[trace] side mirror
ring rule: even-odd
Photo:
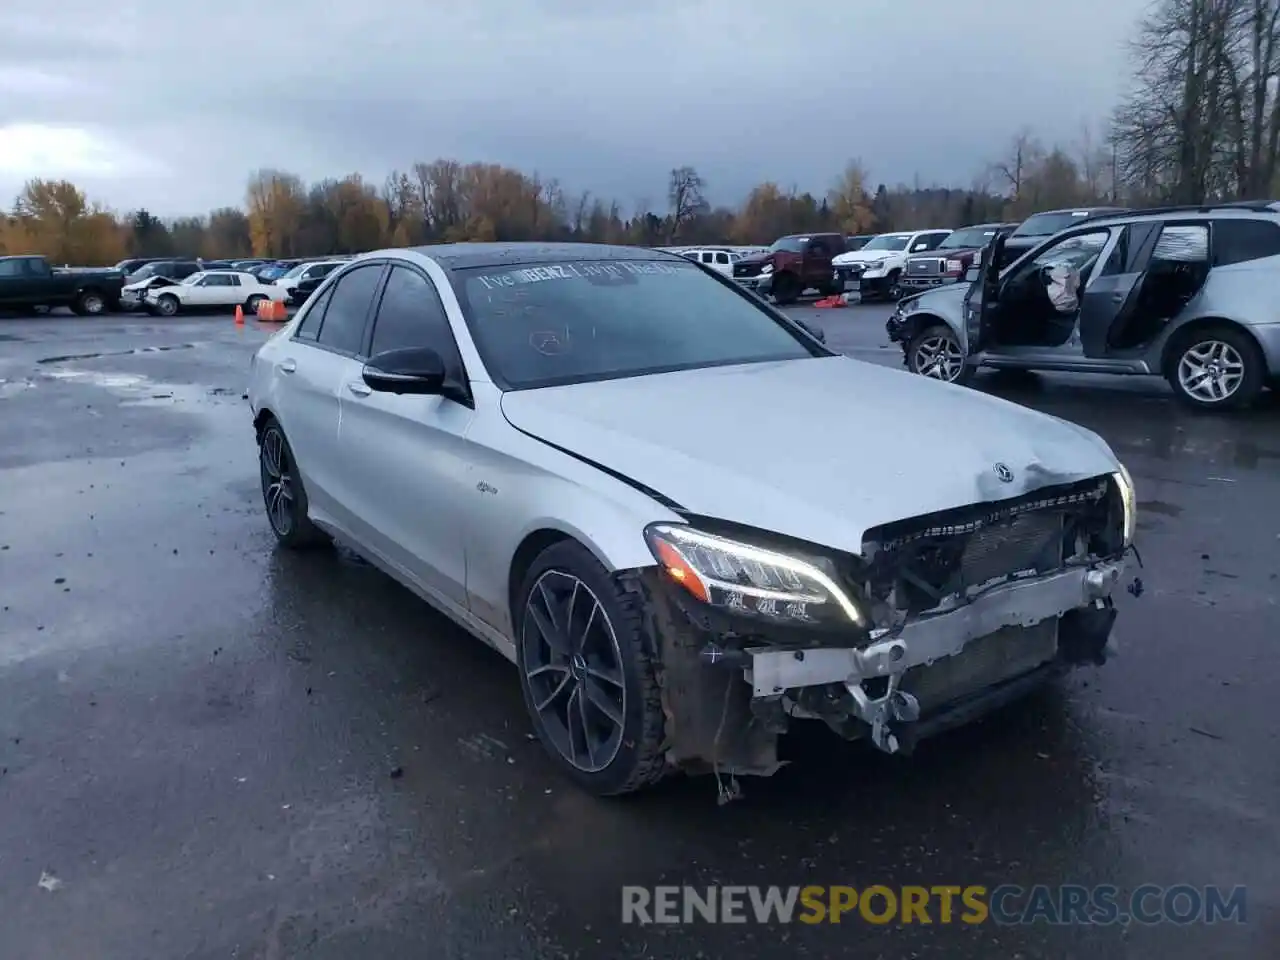
[[[384,351],[370,358],[362,370],[362,379],[373,391],[403,395],[436,395],[441,393],[446,377],[444,360],[434,349],[414,347]]]
[[[982,268],[978,265],[970,265],[966,270],[964,276],[964,282],[972,284],[981,280],[982,274]]]

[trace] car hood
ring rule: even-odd
[[[1007,499],[1044,486],[1084,479],[1115,471],[1118,462],[1104,440],[1086,429],[973,390],[844,357],[832,357],[704,369],[506,393],[500,408],[514,427],[659,492],[691,513],[737,522],[845,551],[859,552],[867,529],[889,522],[977,502]],[[1015,474],[1012,483],[1000,482],[995,464],[1004,464]]]
[[[924,259],[954,259],[972,255],[982,249],[981,247],[965,247],[963,248],[936,248],[935,250],[911,255],[908,259],[910,261]]]
[[[893,257],[902,256],[905,251],[876,250],[872,251],[858,250],[841,254],[832,259],[835,265],[845,265],[859,263],[877,263]]]

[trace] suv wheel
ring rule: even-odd
[[[950,383],[963,383],[969,378],[973,370],[965,361],[964,351],[952,329],[944,324],[934,324],[920,331],[909,341],[905,353],[905,361],[909,372]]]
[[[894,270],[889,273],[886,290],[887,299],[891,302],[896,303],[902,299],[903,295],[901,284],[901,274],[899,270]]]
[[[1185,403],[1197,409],[1238,409],[1251,405],[1263,388],[1265,380],[1264,362],[1254,341],[1247,334],[1226,326],[1204,328],[1179,339],[1174,349],[1166,376],[1177,397]]]
[[[280,544],[288,548],[296,549],[323,543],[328,537],[309,520],[306,494],[289,444],[278,422],[271,418],[262,429],[260,439],[260,477],[266,513],[273,532]]]
[[[536,734],[555,763],[582,788],[601,797],[631,793],[659,781],[667,771],[664,747],[664,719],[651,650],[656,649],[646,631],[640,597],[609,574],[586,548],[569,539],[549,546],[535,560],[523,579],[513,610],[521,685]]]

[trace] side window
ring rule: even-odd
[[[383,269],[383,264],[369,264],[354,269],[339,279],[329,300],[317,340],[319,344],[341,352],[360,355],[369,308]]]
[[[720,265],[727,265],[731,262],[728,253],[721,252],[716,254],[716,263]]]
[[[235,285],[232,277],[224,274],[215,274],[205,278],[203,282],[204,286],[217,287],[227,287]]]
[[[1125,227],[1121,232],[1119,238],[1098,274],[1100,276],[1124,275],[1127,269],[1131,232],[1130,227]]]
[[[241,281],[239,277],[234,275],[227,275],[228,286],[237,287],[241,285]]]
[[[1207,225],[1187,225],[1167,225],[1161,231],[1152,255],[1153,262],[1174,263],[1206,263],[1209,258],[1209,237]]]
[[[1270,221],[1255,219],[1220,219],[1213,222],[1213,266],[1222,266],[1280,255],[1280,226]]]
[[[394,266],[388,280],[377,313],[372,339],[371,354],[406,347],[430,347],[442,355],[451,374],[460,377],[462,372],[447,314],[432,284],[417,271],[401,266]]]
[[[315,341],[329,301],[334,288],[330,287],[322,296],[310,302],[293,336],[297,339],[308,341]]]
[[[700,253],[701,262],[705,264],[712,264],[714,261],[714,254],[708,251],[705,251]]]
[[[815,256],[824,257],[830,255],[830,249],[826,242],[819,240],[814,240],[809,245],[809,252]]]
[[[18,277],[22,272],[23,261],[19,259],[0,260],[0,277]]]
[[[212,286],[214,277],[207,276],[199,279],[195,284],[195,286],[204,287]]]
[[[1104,230],[1074,235],[1055,243],[1046,249],[1035,258],[1031,265],[1036,268],[1052,265],[1066,265],[1082,271],[1091,266],[1109,238],[1109,232]]]

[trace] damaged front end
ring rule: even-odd
[[[840,554],[703,517],[689,517],[689,525],[654,526],[646,533],[660,565],[639,575],[657,642],[671,763],[693,772],[769,775],[778,768],[777,739],[795,718],[820,719],[847,739],[866,739],[886,753],[908,752],[921,738],[980,716],[1077,664],[1102,664],[1108,656],[1115,611],[1111,597],[1121,578],[1135,525],[1133,485],[1124,469],[1109,476],[1039,489],[1023,496],[893,522],[867,531],[860,555]]]

